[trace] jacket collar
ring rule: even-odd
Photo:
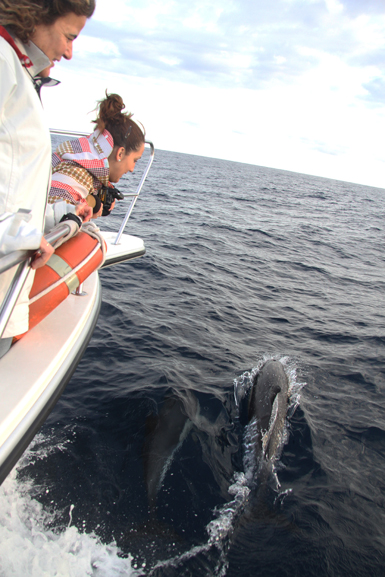
[[[32,63],[32,66],[28,69],[32,77],[38,76],[43,70],[51,65],[51,60],[31,41],[27,44],[22,44],[18,38],[14,38],[15,43],[21,51],[28,56]]]
[[[22,64],[28,71],[32,77],[39,75],[44,69],[50,66],[51,62],[49,58],[31,41],[27,44],[22,43],[10,30],[0,25],[0,35],[10,44],[17,54]]]

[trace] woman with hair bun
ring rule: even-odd
[[[0,0],[0,228],[0,258],[16,250],[38,250],[31,267],[35,269],[44,265],[52,254],[54,249],[45,241],[43,235],[51,168],[51,141],[39,96],[40,87],[56,61],[72,59],[72,45],[95,8],[95,0]],[[28,329],[28,297],[35,273],[31,270],[0,343],[0,358],[9,348],[14,335],[25,333]],[[86,219],[90,217],[89,210],[85,212],[84,207],[74,207],[62,202],[50,219],[55,221],[68,212],[76,213]],[[16,266],[0,275],[0,305],[5,296],[16,271]]]
[[[98,103],[98,115],[95,121],[96,127],[94,132],[90,136],[64,142],[59,145],[52,157],[53,173],[49,198],[49,203],[54,203],[65,200],[68,204],[86,203],[93,208],[94,218],[102,215],[106,216],[111,211],[103,211],[103,204],[100,200],[102,187],[113,187],[112,183],[117,183],[123,175],[134,170],[136,162],[141,158],[145,145],[145,132],[137,123],[133,121],[131,113],[123,112],[125,105],[119,95],[106,93],[106,98]]]

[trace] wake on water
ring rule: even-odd
[[[53,577],[83,577],[90,575],[96,577],[137,575],[131,564],[132,558],[123,559],[119,555],[119,550],[115,543],[104,544],[93,534],[82,533],[76,527],[70,526],[73,505],[69,504],[69,524],[61,531],[51,531],[49,527],[58,513],[52,501],[52,510],[48,511],[32,496],[48,490],[37,487],[28,479],[21,480],[18,474],[33,461],[49,459],[50,454],[55,450],[63,450],[64,447],[50,446],[50,439],[37,435],[17,465],[3,483],[0,489],[0,577]]]
[[[152,568],[144,561],[139,567],[131,555],[123,555],[116,543],[103,544],[95,533],[88,534],[71,525],[74,505],[68,502],[68,525],[55,530],[50,529],[56,517],[63,518],[63,511],[56,511],[54,501],[49,511],[40,504],[37,496],[50,490],[34,485],[33,481],[19,474],[36,460],[47,460],[54,451],[65,451],[65,444],[61,445],[49,438],[38,434],[0,489],[0,577],[39,577],[55,575],[59,577],[110,576],[108,577],[151,575],[183,575],[191,564],[201,575],[225,576],[228,567],[227,552],[238,523],[250,504],[251,493],[258,488],[260,472],[256,462],[254,451],[257,426],[253,420],[243,428],[243,471],[234,473],[228,492],[232,498],[227,503],[213,510],[214,517],[206,526],[207,542],[193,547],[181,554],[166,560],[159,560]],[[290,358],[280,358],[289,380],[289,403],[286,422],[277,458],[271,465],[269,472],[270,481],[273,481],[276,501],[285,496],[279,493],[280,486],[276,467],[282,448],[288,439],[290,419],[299,403],[301,390],[305,383],[297,383],[296,365]],[[243,400],[249,392],[255,377],[269,357],[265,357],[250,371],[244,373],[234,381],[234,399],[239,412]],[[269,430],[264,433],[263,440],[269,434]]]

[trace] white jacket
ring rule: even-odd
[[[51,164],[51,144],[49,131],[44,116],[42,105],[28,73],[22,66],[15,50],[0,36],[0,215],[7,213],[16,214],[20,208],[30,210],[31,217],[29,223],[22,222],[19,227],[14,248],[39,248],[43,229],[48,186],[50,182]],[[28,297],[34,274],[32,270],[13,313],[3,337],[14,336],[28,331]],[[28,69],[32,76],[36,75],[50,64],[49,59],[31,42],[27,47],[16,40],[18,46],[32,61],[34,66]],[[2,302],[15,270],[15,268],[0,275],[0,302]],[[12,236],[5,239],[0,237],[0,244],[7,253],[12,247]],[[23,246],[22,236],[26,237],[26,245]],[[6,226],[1,229],[6,232]]]

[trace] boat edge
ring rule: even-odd
[[[21,456],[32,440],[55,406],[76,369],[90,341],[96,326],[98,320],[101,307],[102,297],[102,292],[100,279],[98,276],[97,293],[95,300],[96,311],[85,325],[78,339],[80,346],[77,350],[75,356],[67,357],[66,361],[51,381],[42,396],[47,398],[37,417],[33,421],[24,435],[16,442],[14,447],[9,453],[2,463],[0,473],[0,484],[2,484],[6,477],[17,463]],[[53,387],[54,393],[49,394]],[[7,443],[11,441],[13,437],[10,437]],[[54,382],[61,382],[56,386]]]

